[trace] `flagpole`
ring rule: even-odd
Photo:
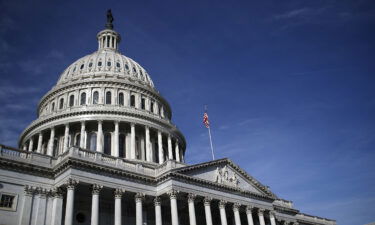
[[[208,125],[207,129],[208,127],[209,138],[211,150],[212,155],[212,159],[215,160],[214,151],[212,141],[211,133],[210,129],[210,125]],[[205,111],[207,114],[208,109],[207,111],[207,105],[205,105]]]

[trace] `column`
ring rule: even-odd
[[[196,220],[195,209],[195,205],[194,203],[196,196],[195,194],[188,194],[188,201],[189,217],[190,225],[196,225]]]
[[[179,144],[178,140],[176,140],[175,145],[175,151],[176,161],[179,162],[180,162],[180,157]]]
[[[122,223],[122,209],[121,204],[122,200],[122,196],[125,191],[122,189],[117,189],[114,191],[115,199],[115,225],[121,225]]]
[[[264,211],[266,210],[262,209],[258,209],[258,215],[260,223],[260,225],[265,225],[264,216]]]
[[[160,197],[156,196],[154,199],[155,213],[155,225],[162,225],[162,219],[161,206]]]
[[[73,223],[74,202],[74,191],[75,187],[78,183],[78,181],[70,178],[67,182],[67,194],[66,201],[65,220],[65,225],[72,225]]]
[[[32,152],[33,150],[33,137],[31,137],[29,141],[29,151]]]
[[[19,221],[18,225],[30,224],[30,218],[32,206],[33,191],[34,192],[33,188],[29,186],[25,186],[24,190],[25,196],[24,194],[24,199],[22,205]]]
[[[213,198],[208,197],[205,197],[204,200],[205,218],[206,216],[206,225],[212,225],[212,217],[211,212],[210,203],[212,199]]]
[[[130,141],[131,147],[131,159],[135,159],[136,155],[135,142],[135,124],[133,123],[131,123],[131,143]]]
[[[99,194],[103,186],[97,184],[93,184],[92,187],[92,201],[91,218],[91,225],[98,225],[99,223]]]
[[[47,153],[48,154],[46,155],[53,156],[54,141],[55,133],[55,129],[53,126],[50,130],[50,137],[48,145]]]
[[[63,152],[64,152],[68,151],[68,146],[69,142],[68,138],[69,140],[69,124],[65,124],[65,130],[64,137],[63,148]]]
[[[86,148],[85,141],[86,130],[85,127],[85,121],[82,121],[81,124],[80,139],[80,148]]]
[[[115,157],[119,157],[119,121],[115,121],[114,123],[115,127],[114,134],[114,155]]]
[[[172,148],[172,144],[171,137],[168,133],[168,153],[169,159],[173,159]]]
[[[63,195],[60,189],[54,189],[52,193],[53,198],[52,203],[52,207],[51,224],[54,225],[61,225],[62,217],[63,198]]]
[[[227,202],[223,200],[222,199],[219,203],[219,208],[221,221],[221,225],[227,225],[226,209],[225,208]]]
[[[42,153],[42,146],[43,136],[41,132],[39,133],[38,142],[37,149],[37,153]]]
[[[147,126],[145,126],[145,137],[146,141],[145,139],[146,151],[146,161],[151,162],[151,157],[150,142],[150,134],[149,127]]]
[[[143,221],[142,202],[145,195],[142,193],[138,193],[135,195],[136,209],[136,225],[143,225]]]
[[[40,225],[45,223],[46,213],[46,190],[41,188],[39,188],[38,190],[37,188],[36,203],[36,211],[34,223],[36,225]]]
[[[235,221],[235,225],[241,225],[240,215],[239,214],[239,210],[241,205],[239,203],[235,203],[233,206],[233,210]]]
[[[158,152],[159,164],[162,164],[164,161],[164,154],[162,144],[162,135],[161,131],[158,131]]]
[[[247,206],[246,208],[246,212],[248,223],[248,225],[254,225],[252,214],[252,211],[253,207],[251,206]]]
[[[271,225],[276,225],[275,217],[275,213],[276,212],[272,211],[269,213]]]
[[[102,125],[103,121],[99,120],[98,122],[97,137],[97,144],[96,148],[97,147],[96,151],[99,152],[103,152],[102,139],[103,141],[103,134]]]
[[[172,190],[168,192],[168,194],[170,197],[171,215],[172,225],[179,225],[178,214],[177,201],[177,197],[178,191],[172,189]]]

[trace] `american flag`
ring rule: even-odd
[[[210,124],[209,123],[208,116],[207,112],[205,112],[203,118],[203,122],[206,127],[207,128],[211,127],[209,126]]]

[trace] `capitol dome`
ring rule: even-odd
[[[121,37],[113,28],[113,24],[107,24],[105,29],[97,33],[98,50],[77,60],[65,69],[60,76],[55,86],[46,94],[41,99],[38,106],[38,118],[29,125],[20,136],[19,145],[22,149],[56,157],[67,152],[70,147],[78,147],[83,150],[99,152],[110,156],[150,163],[163,163],[169,158],[183,163],[185,154],[186,144],[184,136],[171,121],[172,117],[172,112],[168,103],[157,91],[147,71],[135,61],[128,57],[121,54],[118,49]]]

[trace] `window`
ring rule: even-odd
[[[107,66],[110,67],[111,66],[111,62],[109,61],[107,61]]]
[[[54,111],[55,107],[55,103],[53,101],[51,111]]]
[[[108,91],[106,93],[106,104],[111,104],[111,93],[112,92]]]
[[[104,154],[111,155],[111,135],[110,133],[106,133],[104,136]]]
[[[4,193],[0,193],[0,209],[9,210],[16,210],[17,199],[17,195],[13,194]]]
[[[80,147],[80,134],[77,134],[75,140],[74,146],[79,147]]]
[[[82,93],[81,94],[80,105],[85,105],[86,103],[86,93],[84,92]]]
[[[126,70],[129,70],[129,67],[126,63],[125,66]]]
[[[95,91],[93,94],[93,104],[98,104],[99,99],[99,95],[98,91]]]
[[[141,109],[145,110],[145,98],[142,98],[141,101]]]
[[[118,61],[116,64],[116,67],[120,68],[120,63]]]
[[[154,112],[154,101],[151,101],[150,108],[150,110],[153,114]]]
[[[90,133],[89,136],[88,140],[90,140],[87,143],[87,149],[91,150],[92,151],[96,151],[97,136],[96,133]]]
[[[136,69],[137,68],[133,67],[133,72],[136,73]]]
[[[92,67],[93,63],[91,61],[89,64],[90,69]]]
[[[69,99],[69,105],[71,108],[74,104],[74,95],[71,95]]]
[[[102,62],[100,60],[98,63],[99,68],[101,65],[102,67]]]
[[[123,107],[124,103],[124,94],[123,93],[119,93],[119,105],[122,105]]]
[[[130,100],[130,105],[131,107],[135,107],[135,96],[133,95],[131,95]]]
[[[64,104],[64,99],[62,98],[61,97],[60,102],[59,109],[62,109]]]
[[[83,63],[80,67],[81,71],[84,67],[84,64]]]
[[[125,147],[126,145],[125,144],[126,138],[124,134],[120,134],[119,137],[119,157],[126,157],[125,152],[126,154]]]

